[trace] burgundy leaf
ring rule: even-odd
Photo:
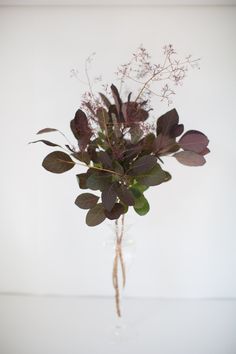
[[[187,131],[180,139],[178,143],[183,150],[192,151],[197,153],[201,153],[201,151],[204,151],[207,146],[209,142],[208,138],[202,133],[198,131],[192,131]]]
[[[70,157],[69,155],[63,152],[59,151],[56,151],[51,153],[45,157],[42,163],[42,166],[47,170],[53,173],[63,173],[69,170],[74,167],[75,163],[74,162]]]
[[[102,199],[102,203],[105,209],[110,212],[112,209],[116,201],[117,197],[117,195],[115,191],[114,184],[110,184],[112,185],[108,185],[102,192],[102,196],[101,194]]]
[[[132,206],[135,204],[135,200],[133,194],[125,185],[121,184],[117,184],[116,187],[116,192],[119,198],[125,205]]]
[[[98,159],[102,164],[104,168],[112,168],[112,160],[108,153],[104,151],[101,151],[97,153]]]
[[[200,166],[204,165],[206,161],[204,157],[201,155],[195,152],[191,151],[182,151],[178,152],[173,155],[181,164],[189,166]]]
[[[65,147],[73,153],[75,153],[75,151],[70,145],[66,144]]]
[[[106,218],[104,211],[104,208],[100,202],[99,204],[89,210],[86,216],[86,224],[91,227],[96,226],[103,222]]]
[[[140,143],[142,147],[142,151],[146,153],[147,154],[149,154],[153,152],[153,144],[155,140],[156,137],[155,136],[153,133],[148,133],[140,142]]]
[[[107,125],[109,121],[109,116],[107,110],[101,107],[99,108],[98,108],[96,113],[98,120],[100,126],[102,130],[105,130]]]
[[[123,205],[119,203],[116,203],[112,209],[113,210],[109,211],[105,210],[105,215],[108,219],[113,220],[118,219],[125,211],[125,209]]]
[[[109,100],[103,93],[99,93],[100,96],[105,106],[109,109],[110,105],[111,107],[111,102]]]
[[[210,151],[208,147],[207,147],[202,151],[199,153],[204,156],[205,155],[209,153],[210,153]]]
[[[117,111],[118,115],[117,118],[119,122],[124,121],[124,119],[122,111],[122,101],[119,94],[118,90],[115,85],[112,84],[111,87],[112,94],[115,102],[115,104]]]
[[[149,116],[149,115],[148,111],[147,111],[142,108],[141,107],[139,103],[135,102],[127,102],[122,105],[122,111],[125,119],[126,125],[127,126],[135,126],[137,123],[145,121]]]
[[[40,134],[52,132],[59,131],[57,129],[53,128],[45,128],[41,130],[36,133],[36,134]]]
[[[142,146],[140,145],[128,145],[126,149],[123,154],[123,158],[126,160],[130,160],[136,157],[142,150]]]
[[[47,140],[42,139],[42,140],[33,141],[28,144],[30,144],[34,143],[41,142],[49,146],[56,147],[61,147],[61,146],[51,142]]]
[[[170,132],[169,136],[170,134],[170,137],[175,138],[179,136],[183,133],[184,129],[184,125],[182,124],[177,124],[171,128]]]
[[[85,163],[85,164],[89,165],[90,161],[90,156],[88,152],[86,151],[78,151],[80,152],[75,152],[71,155],[75,158],[80,161]]]
[[[157,135],[161,133],[163,134],[161,135],[170,135],[172,129],[177,125],[179,121],[179,117],[177,112],[176,109],[172,109],[164,114],[158,118],[157,122],[156,131]]]
[[[75,204],[82,209],[90,209],[96,205],[99,198],[95,195],[91,193],[83,193],[78,196],[75,201]]]
[[[86,173],[80,173],[82,174],[77,174],[76,177],[80,188],[83,189],[87,189],[87,182],[88,174]]]
[[[156,165],[157,159],[155,156],[151,155],[145,155],[135,160],[135,161],[131,167],[128,172],[128,174],[133,176],[141,174],[146,172],[153,168]]]
[[[71,129],[75,137],[78,141],[81,150],[84,150],[87,146],[89,142],[92,135],[92,132],[90,127],[88,123],[88,120],[86,115],[83,111],[79,109],[76,113],[74,119],[70,122]]]

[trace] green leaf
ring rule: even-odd
[[[135,212],[141,216],[145,215],[149,212],[150,208],[149,204],[147,200],[144,196],[142,196],[135,205],[134,208]]]
[[[135,199],[136,201],[136,199],[141,197],[143,195],[141,191],[140,190],[135,188],[136,187],[131,187],[129,190],[131,191]]]
[[[99,204],[89,210],[86,216],[86,223],[87,225],[92,227],[98,225],[103,222],[106,218],[106,217],[104,213],[104,208],[100,202]]]
[[[63,152],[59,151],[55,151],[46,156],[42,163],[42,166],[47,170],[53,173],[63,173],[73,168],[75,164],[73,160],[71,159],[69,155]]]
[[[169,181],[171,179],[171,175],[166,171],[162,170],[162,169],[159,164],[156,164],[150,171],[146,173],[136,177],[137,182],[143,185],[149,186],[153,186],[161,184],[161,183]]]
[[[148,189],[150,187],[141,184],[137,182],[135,182],[132,187],[135,187],[133,188],[137,189],[142,193]]]
[[[132,192],[135,198],[134,210],[140,215],[145,215],[149,210],[149,204],[147,200],[144,196],[142,192],[140,190],[133,187],[129,189],[132,191]]]
[[[83,193],[78,196],[75,201],[75,204],[82,209],[90,209],[94,207],[99,199],[99,197],[91,193]]]

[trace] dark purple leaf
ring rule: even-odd
[[[160,116],[157,121],[156,131],[157,135],[161,133],[163,135],[170,135],[171,130],[177,125],[179,121],[179,117],[177,112],[176,109],[172,109],[164,114],[165,115]]]
[[[76,139],[78,140],[79,146],[83,151],[87,146],[90,141],[91,135],[92,137],[92,132],[90,127],[88,123],[88,120],[85,113],[82,110],[78,109],[76,113],[74,119],[70,122],[71,129]]]
[[[45,128],[41,130],[36,133],[37,134],[42,134],[52,132],[59,131],[57,129],[53,128]]]
[[[99,93],[100,96],[105,106],[109,109],[110,105],[111,107],[111,102],[109,100],[103,93]]]
[[[89,165],[90,161],[90,156],[88,152],[84,151],[78,151],[80,152],[75,152],[71,155],[75,158],[80,161],[85,163],[85,164]]]
[[[116,188],[116,192],[119,198],[125,205],[132,206],[135,204],[135,200],[133,194],[125,185],[117,183]]]
[[[146,155],[139,158],[133,163],[128,172],[129,175],[134,176],[142,174],[150,170],[155,166],[157,162],[157,158],[155,156],[151,155]]]
[[[154,153],[159,155],[167,153],[170,149],[171,151],[174,144],[174,147],[176,144],[175,139],[174,139],[167,135],[164,135],[161,133],[154,139],[153,144],[153,151]],[[179,147],[178,148],[179,150]]]
[[[118,90],[115,85],[112,84],[111,87],[112,94],[115,102],[115,104],[117,111],[118,114],[117,117],[118,122],[123,122],[124,120],[123,114],[122,111],[122,101],[119,94]]]
[[[49,146],[56,147],[61,147],[61,146],[51,142],[47,140],[42,139],[42,140],[33,141],[28,144],[30,144],[34,143],[41,142]]]
[[[173,155],[181,164],[189,166],[200,166],[204,165],[206,161],[204,157],[201,155],[195,152],[191,151],[182,151],[178,152]]]
[[[82,174],[77,174],[76,177],[80,188],[82,189],[86,189],[88,188],[87,185],[87,180],[88,176],[87,173],[80,173]]]
[[[117,197],[117,195],[115,191],[114,184],[111,184],[107,186],[102,192],[101,199],[102,197],[102,203],[105,209],[110,212],[112,209],[116,201]]]
[[[102,164],[104,168],[112,168],[112,160],[108,153],[104,151],[101,151],[97,153],[98,159]]]
[[[100,202],[99,204],[89,210],[86,216],[86,224],[91,227],[96,226],[103,222],[106,218],[104,211],[104,208]]]
[[[116,203],[112,209],[113,210],[109,211],[105,210],[105,214],[108,219],[113,220],[118,219],[125,211],[125,209],[123,205],[119,203]]]
[[[182,124],[177,124],[171,128],[170,132],[169,136],[170,134],[170,137],[175,138],[179,136],[183,133],[184,129],[184,125]]]
[[[153,133],[148,133],[140,142],[143,153],[144,151],[147,154],[149,154],[153,152],[153,144],[155,140],[156,137],[155,136]]]
[[[100,198],[91,193],[83,193],[78,196],[75,201],[75,204],[82,209],[90,209],[94,207],[99,199]]]
[[[75,151],[70,145],[66,144],[65,147],[73,153],[75,153]]]
[[[100,126],[102,130],[105,130],[107,125],[109,121],[109,116],[107,110],[101,107],[99,108],[98,109],[96,113],[98,120]]]
[[[201,150],[200,155],[204,155],[203,156],[209,153],[210,153],[209,147],[208,149],[207,147],[202,151]]]
[[[209,142],[208,138],[202,133],[198,131],[187,131],[180,139],[178,143],[183,150],[192,151],[197,153],[201,153],[201,151],[204,151],[207,146]]]
[[[113,169],[116,173],[120,175],[124,175],[124,169],[122,165],[116,160],[114,160],[112,165]]]
[[[69,155],[63,152],[59,151],[55,151],[46,156],[42,163],[42,166],[47,170],[53,173],[63,173],[71,169],[72,169],[75,164],[73,160],[71,159]]]
[[[141,107],[139,103],[135,102],[127,102],[123,104],[122,105],[122,110],[126,124],[126,126],[131,126],[129,127],[136,126],[137,123],[143,122],[149,117],[149,113]]]
[[[99,162],[96,149],[96,145],[93,141],[91,144],[90,143],[87,149],[87,151],[89,155],[91,160],[95,163]]]
[[[133,159],[134,158],[142,151],[142,147],[140,143],[139,145],[128,145],[126,149],[123,154],[123,156],[124,160],[128,160],[128,161]]]

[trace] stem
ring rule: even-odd
[[[120,260],[121,270],[122,268],[123,287],[125,286],[126,276],[124,258],[123,260],[122,247],[122,241],[124,234],[124,213],[121,218],[121,229],[119,233],[119,229],[118,218],[115,222],[116,242],[115,254],[113,266],[113,270],[112,274],[113,284],[115,291],[116,312],[119,318],[120,316],[121,318],[120,298],[120,294],[118,278],[118,263]]]
[[[81,165],[81,166],[86,167],[97,170],[108,172],[119,176],[123,176],[123,174],[121,174],[115,171],[103,168],[92,166],[85,164],[73,161],[68,161],[60,159],[56,159],[59,161],[70,164],[74,164]]]
[[[169,69],[170,68],[171,68],[173,72],[173,64],[170,58],[171,57],[167,57],[162,67],[158,71],[153,73],[153,74],[143,85],[135,100],[136,103],[138,99],[139,99],[141,95],[146,88],[149,83],[157,76],[164,71]],[[199,59],[195,59],[190,62],[187,60],[181,62],[180,61],[178,65],[183,65],[187,63],[193,63],[197,61],[199,61]],[[169,62],[169,63],[166,67],[166,60],[170,61]],[[160,79],[156,80],[158,81],[162,80]]]

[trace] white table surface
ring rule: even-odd
[[[82,297],[32,296],[0,295],[0,354],[115,354],[119,353],[126,354],[236,354],[236,300],[193,300],[135,299],[131,298],[123,299],[123,317],[121,321],[117,320],[114,313],[114,303],[112,298]]]

